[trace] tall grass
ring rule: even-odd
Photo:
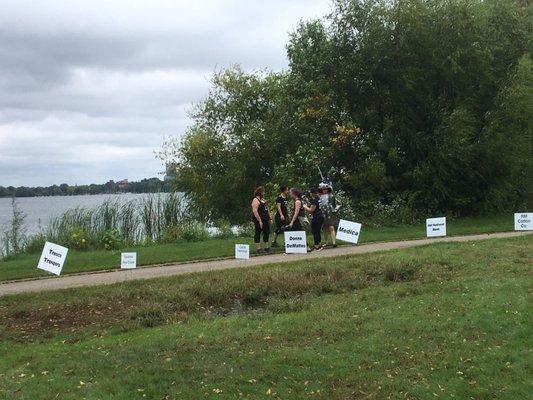
[[[77,249],[100,248],[117,248],[126,246],[165,242],[203,240],[209,236],[207,224],[194,222],[187,206],[187,200],[182,194],[176,193],[147,195],[139,199],[124,202],[109,200],[94,208],[76,208],[68,210],[52,220],[45,232],[45,239]]]
[[[0,258],[7,258],[21,253],[24,249],[27,239],[25,228],[24,226],[25,214],[19,209],[15,197],[12,200],[12,217],[8,228],[1,232],[0,233]]]
[[[219,221],[215,230],[211,234],[207,223],[199,221],[189,208],[187,198],[181,193],[162,193],[160,194],[149,194],[137,199],[126,201],[111,199],[105,201],[97,207],[90,208],[78,207],[70,209],[51,219],[48,225],[35,235],[26,238],[24,231],[24,215],[19,212],[15,202],[13,208],[13,220],[9,229],[0,233],[0,259],[26,252],[39,252],[46,240],[77,250],[102,249],[116,249],[153,243],[189,242],[206,240],[211,236],[225,238],[234,235],[228,221]]]

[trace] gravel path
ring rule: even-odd
[[[176,264],[138,268],[134,270],[113,270],[106,272],[100,272],[70,275],[12,282],[0,283],[0,296],[28,292],[32,292],[108,284],[133,280],[155,278],[196,272],[236,268],[243,268],[281,262],[342,256],[368,253],[387,250],[407,248],[442,242],[460,242],[498,238],[508,238],[527,234],[532,232],[506,232],[502,233],[483,234],[429,239],[411,240],[392,242],[373,243],[355,246],[344,246],[333,249],[326,249],[320,252],[313,252],[309,254],[275,254],[257,257],[246,260],[227,259]]]

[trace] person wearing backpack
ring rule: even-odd
[[[332,244],[333,247],[337,247],[336,240],[336,232],[339,222],[338,212],[341,205],[334,195],[332,187],[330,183],[326,181],[319,184],[319,193],[321,208],[324,215],[324,221],[323,225],[327,236],[328,231],[329,232]]]

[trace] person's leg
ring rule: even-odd
[[[320,232],[321,228],[321,221],[320,221],[315,218],[313,218],[311,222],[311,226],[315,248],[319,246],[321,241],[321,236]]]
[[[276,230],[274,232],[274,238],[272,242],[272,246],[277,246],[277,239],[279,235],[283,232],[283,225],[281,220],[278,214],[276,214],[275,219],[276,226]]]
[[[329,228],[331,239],[333,247],[335,247],[337,246],[336,241],[336,234],[334,225],[330,225]]]
[[[269,243],[270,228],[270,224],[269,221],[263,221],[263,244],[265,248],[267,248],[266,244]]]
[[[254,232],[254,241],[256,248],[256,250],[258,253],[261,249],[260,245],[261,229],[258,221],[255,218],[253,219],[255,231]]]
[[[313,243],[315,246],[316,248],[320,242],[320,225],[318,225],[316,220],[314,217],[311,221],[311,232],[313,232]]]

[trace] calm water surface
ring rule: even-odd
[[[33,234],[38,232],[40,226],[44,228],[49,223],[50,219],[58,215],[71,208],[80,207],[92,208],[102,204],[105,200],[123,201],[127,201],[144,197],[147,194],[118,194],[67,196],[55,196],[43,197],[21,198],[16,199],[18,208],[26,215],[24,223],[27,234]],[[12,207],[10,198],[0,198],[0,233],[8,227],[12,217]]]

